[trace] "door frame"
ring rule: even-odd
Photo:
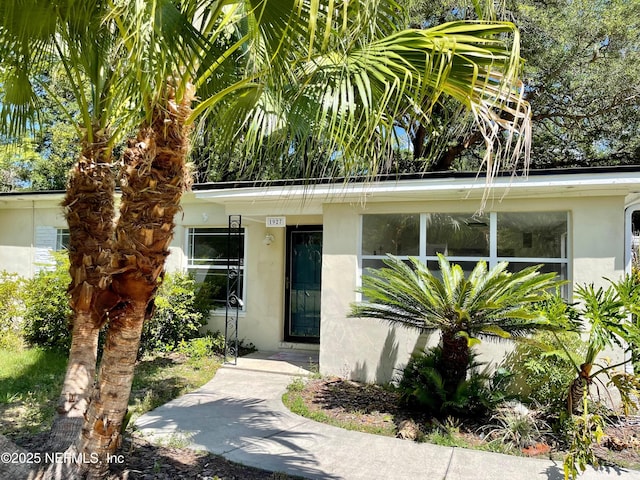
[[[284,340],[290,342],[313,344],[320,344],[320,337],[308,337],[294,336],[289,334],[291,321],[291,274],[290,272],[292,267],[291,254],[292,245],[291,234],[295,232],[319,232],[323,235],[323,225],[305,225],[295,226],[291,225],[286,227],[285,256],[285,272],[284,301],[285,305],[284,312],[285,316],[284,321]],[[324,240],[321,245],[323,246]]]

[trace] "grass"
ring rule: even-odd
[[[35,348],[15,351],[0,349],[0,428],[5,434],[26,433],[37,433],[50,427],[55,411],[55,404],[61,389],[66,367],[66,355],[56,351]]]
[[[61,390],[66,368],[67,355],[56,351],[34,348],[15,351],[0,349],[0,431],[9,436],[15,436],[35,434],[48,430],[54,418],[56,401]],[[185,393],[201,386],[213,377],[220,364],[219,359],[212,357],[189,358],[184,355],[170,354],[147,355],[137,364],[129,406],[129,426],[140,415]]]

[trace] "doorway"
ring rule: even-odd
[[[320,343],[321,287],[322,261],[322,226],[299,226],[297,227],[287,227],[285,291],[285,330],[284,335],[285,341],[290,341],[304,343]]]

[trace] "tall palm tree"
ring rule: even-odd
[[[121,180],[123,194],[118,224],[113,230],[97,229],[105,235],[87,244],[94,249],[72,264],[75,319],[82,308],[91,312],[89,335],[79,333],[78,356],[93,348],[94,328],[108,320],[107,339],[98,377],[86,415],[78,448],[85,454],[98,454],[101,461],[91,465],[88,477],[103,477],[108,466],[106,456],[115,450],[127,404],[142,324],[152,311],[154,294],[161,280],[180,197],[188,182],[186,172],[189,130],[197,117],[207,114],[214,119],[231,118],[233,128],[220,130],[231,137],[243,132],[248,148],[256,148],[276,133],[321,134],[336,153],[332,161],[346,163],[370,154],[375,161],[393,142],[395,117],[410,109],[428,117],[425,99],[447,94],[470,108],[486,129],[489,145],[496,145],[495,126],[506,127],[512,152],[519,152],[528,140],[528,109],[519,98],[517,32],[512,24],[451,24],[427,31],[398,29],[395,2],[366,0],[339,4],[293,0],[134,2],[122,0],[85,2],[32,0],[34,9],[49,5],[46,40],[57,46],[51,52],[61,59],[69,77],[77,80],[79,97],[87,84],[98,103],[87,102],[87,152],[77,170],[84,177],[98,178],[88,196],[81,185],[68,193],[67,210],[89,199],[77,218],[101,217],[109,229],[114,217],[103,196],[113,198],[109,181],[103,180],[100,165],[127,124],[112,128],[122,112],[138,120],[138,134],[125,151]],[[0,52],[13,52],[25,30],[16,26],[17,11],[4,6],[8,19],[0,28]],[[114,46],[104,64],[84,67],[85,43]],[[100,21],[70,22],[76,11],[85,12],[84,2],[94,7],[89,17]],[[269,106],[274,100],[283,106],[275,116]],[[203,99],[191,112],[194,92]],[[89,283],[88,270],[98,274],[95,284]],[[109,81],[91,73],[110,72]],[[510,121],[501,120],[500,110],[509,112]],[[501,36],[512,34],[510,49]],[[100,35],[115,35],[117,40],[107,42]],[[4,107],[12,100],[6,95],[0,101]],[[5,2],[9,6],[18,4],[24,9],[24,2]],[[81,225],[69,222],[73,233]],[[75,32],[80,26],[88,30],[81,35]],[[94,38],[88,27],[97,28]]]
[[[3,70],[2,84],[6,86],[2,100],[2,131],[19,139],[22,130],[30,123],[37,122],[38,97],[35,92],[42,91],[54,97],[76,127],[80,139],[78,160],[71,172],[63,207],[70,231],[69,248],[71,283],[69,288],[71,305],[74,313],[72,320],[72,339],[68,364],[49,446],[56,451],[63,450],[77,438],[87,404],[89,391],[94,382],[97,354],[98,334],[112,300],[106,291],[109,280],[108,270],[113,232],[115,177],[112,162],[112,149],[118,137],[111,132],[123,128],[129,116],[123,106],[132,92],[119,81],[122,76],[121,49],[112,28],[102,22],[107,6],[105,2],[68,0],[55,2],[35,1],[28,5],[23,2],[3,2],[0,6],[0,48]],[[78,116],[65,108],[63,99],[56,98],[48,88],[48,82],[57,68],[62,70],[79,106]]]
[[[452,264],[442,255],[438,256],[439,272],[432,272],[419,259],[411,258],[411,266],[390,254],[384,261],[387,266],[364,276],[361,291],[365,300],[352,305],[350,317],[373,318],[420,331],[440,331],[441,362],[440,369],[446,391],[451,394],[466,377],[469,366],[471,346],[483,338],[505,339],[526,334],[538,329],[551,327],[550,322],[533,309],[532,305],[548,297],[548,291],[559,284],[554,280],[555,273],[541,274],[538,266],[529,267],[514,273],[507,272],[507,262],[501,262],[489,270],[485,261],[478,262],[472,272],[466,277],[460,265]]]

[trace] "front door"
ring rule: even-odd
[[[290,341],[312,343],[320,343],[321,288],[322,254],[322,226],[287,227],[287,256],[285,294],[285,340]]]

